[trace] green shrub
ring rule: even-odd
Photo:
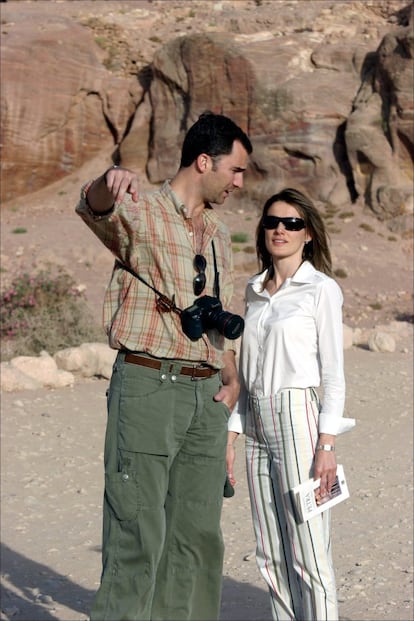
[[[12,233],[17,234],[22,234],[27,233],[27,229],[24,227],[18,227],[14,229],[13,229]]]
[[[345,269],[341,268],[338,268],[334,270],[334,275],[338,278],[347,278],[348,275]]]
[[[108,41],[106,37],[100,36],[96,36],[95,39],[95,43],[102,49],[106,50],[108,46]]]
[[[331,216],[336,215],[339,209],[338,207],[332,204],[327,204],[325,207],[325,215],[327,216]]]
[[[353,211],[344,211],[346,212],[341,212],[338,217],[342,219],[346,219],[353,218],[355,214],[354,213]]]
[[[1,293],[0,332],[2,339],[1,359],[8,359],[20,355],[38,355],[43,349],[52,355],[60,349],[79,345],[86,341],[104,341],[104,333],[94,320],[83,295],[75,286],[73,279],[61,269],[57,268],[54,274],[51,270],[43,270],[30,274],[25,272],[15,277],[10,286]]]
[[[248,239],[248,235],[247,233],[239,232],[240,233],[235,233],[231,235],[231,241],[234,243],[246,243]]]
[[[329,233],[333,234],[337,234],[341,233],[342,229],[332,223],[327,223],[327,229]]]
[[[366,223],[362,223],[358,226],[362,229],[368,232],[374,232],[374,228],[370,225]]]
[[[369,304],[369,307],[374,310],[381,310],[382,308],[382,304],[379,302],[374,302]]]

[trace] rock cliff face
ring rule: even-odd
[[[414,157],[414,109],[413,104],[414,82],[413,64],[414,54],[414,36],[412,25],[386,35],[372,59],[368,56],[362,75],[361,87],[354,101],[352,112],[348,119],[346,133],[346,146],[356,191],[381,219],[393,218],[392,229],[405,228],[405,213],[412,210],[412,188],[413,184],[412,165]]]
[[[273,2],[269,1],[175,2],[100,2],[28,3],[16,0],[2,6],[2,56],[1,129],[3,182],[0,197],[5,201],[38,189],[75,170],[102,150],[125,166],[146,171],[149,182],[156,184],[175,173],[179,149],[185,131],[204,109],[226,113],[247,130],[255,147],[246,191],[250,200],[287,184],[300,184],[319,200],[342,206],[358,201],[398,230],[406,230],[412,208],[414,143],[413,70],[414,66],[413,3],[400,2]]]
[[[99,49],[93,41],[90,32],[75,21],[47,14],[42,6],[39,11],[26,18],[16,13],[14,23],[4,22],[3,16],[1,61],[2,65],[1,130],[3,183],[0,197],[4,200],[35,191],[76,169],[107,145],[120,140],[128,120],[135,112],[142,90],[130,80],[115,76],[106,70],[99,57]],[[20,6],[24,2],[15,2]]]
[[[350,201],[347,183],[352,182],[351,174],[344,175],[341,170],[346,154],[342,135],[337,135],[352,110],[352,101],[360,83],[358,73],[353,61],[353,50],[331,45],[326,51],[326,58],[334,59],[329,69],[328,61],[319,67],[312,60],[312,47],[304,48],[300,35],[285,37],[279,42],[273,38],[259,41],[254,37],[242,39],[223,35],[209,34],[183,38],[166,44],[156,55],[153,62],[154,76],[150,91],[155,122],[148,171],[153,183],[172,174],[177,165],[177,145],[181,142],[184,130],[194,121],[207,103],[213,111],[222,111],[232,117],[246,129],[254,140],[253,166],[255,174],[250,176],[250,185],[260,179],[260,187],[276,183],[282,185],[300,183],[322,200],[345,203]],[[342,146],[343,160],[335,160],[335,149]],[[323,55],[317,44],[315,55]]]

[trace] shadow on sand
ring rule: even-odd
[[[75,583],[67,577],[56,572],[45,565],[32,560],[2,544],[1,549],[1,620],[26,621],[75,621],[87,619],[94,592]],[[220,621],[271,621],[269,597],[266,591],[245,583],[240,583],[224,576]],[[74,612],[73,616],[56,617],[56,605],[63,606]]]
[[[1,549],[1,599],[2,619],[17,621],[55,621],[59,617],[56,613],[56,607],[64,606],[75,613],[69,618],[65,615],[65,621],[73,621],[81,619],[87,619],[94,592],[77,584],[67,577],[56,572],[46,565],[34,561],[13,550],[3,543]],[[223,592],[220,621],[263,621],[271,617],[267,593],[246,583],[239,583],[225,576],[223,580]]]
[[[64,606],[77,612],[76,619],[86,618],[94,592],[76,584],[69,578],[56,572],[45,565],[32,560],[11,549],[6,545],[1,544],[1,574],[2,578],[1,591],[1,607],[6,619],[11,618],[15,621],[56,621],[56,617],[53,611],[56,605]]]

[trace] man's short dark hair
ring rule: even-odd
[[[228,117],[210,112],[204,112],[188,131],[183,142],[180,168],[190,166],[201,153],[205,153],[213,158],[222,155],[228,155],[232,150],[233,144],[235,140],[239,141],[243,146],[249,155],[252,151],[252,145],[248,137],[243,130]]]

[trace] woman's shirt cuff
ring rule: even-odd
[[[332,435],[339,435],[346,432],[351,430],[355,425],[355,419],[351,418],[346,418],[342,416],[336,416],[320,413],[319,418],[319,422],[318,427],[319,433],[322,433]]]
[[[228,425],[228,431],[235,432],[239,434],[244,433],[245,427],[245,416],[235,411],[233,411],[229,418]]]

